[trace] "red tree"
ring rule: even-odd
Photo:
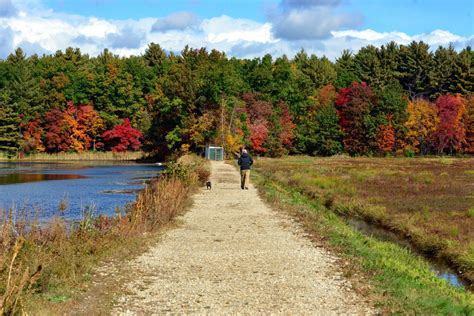
[[[246,93],[241,97],[246,104],[246,111],[249,115],[251,122],[254,122],[258,120],[268,120],[272,113],[272,105],[270,102],[259,99],[259,95],[254,93]]]
[[[27,152],[44,152],[45,148],[42,139],[43,133],[44,131],[41,125],[41,122],[39,118],[36,118],[25,124],[21,124],[21,128],[23,132],[23,139],[24,141],[22,147],[22,151]]]
[[[273,111],[272,106],[270,102],[259,99],[260,95],[253,93],[247,93],[242,96],[242,98],[246,104],[245,112],[247,113],[247,125],[250,131],[250,141],[253,152],[254,151],[257,153],[263,153],[267,151],[267,148],[265,148],[265,144],[268,138],[270,124],[269,119]]]
[[[292,145],[292,141],[294,137],[294,133],[293,132],[296,127],[297,126],[293,123],[291,114],[290,114],[288,105],[284,102],[280,101],[278,105],[281,111],[279,122],[281,130],[279,135],[279,139],[282,145],[286,147],[290,147]]]
[[[438,97],[435,104],[439,119],[439,123],[436,130],[431,137],[431,141],[432,147],[436,150],[438,154],[445,153],[452,153],[461,151],[464,144],[466,142],[465,137],[465,130],[462,121],[463,116],[465,112],[465,105],[462,98],[458,95],[456,96],[448,95]]]
[[[132,127],[128,118],[124,119],[122,124],[117,125],[111,130],[109,130],[103,133],[102,136],[107,145],[115,152],[122,152],[128,150],[128,149],[137,150],[141,147],[140,139],[143,135],[141,131]]]
[[[465,151],[470,154],[474,154],[474,95],[469,97],[466,100],[466,113],[464,116],[464,124],[466,132],[466,137]]]
[[[353,82],[351,86],[341,89],[337,95],[335,103],[338,115],[340,119],[340,125],[344,133],[343,143],[347,152],[351,154],[359,154],[367,153],[370,149],[372,141],[371,136],[368,130],[370,117],[370,110],[377,105],[377,100],[375,95],[367,84],[361,83]]]
[[[251,123],[250,126],[251,136],[250,134],[250,139],[253,151],[257,153],[263,153],[267,151],[267,150],[264,146],[264,144],[268,137],[268,129],[266,125],[262,122],[257,122],[255,123]]]
[[[66,151],[70,150],[72,144],[70,134],[70,127],[68,123],[65,119],[65,115],[60,109],[54,108],[45,114],[45,120],[46,140],[46,146],[49,151],[55,152]]]

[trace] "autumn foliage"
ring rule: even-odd
[[[49,152],[54,152],[69,151],[71,148],[71,131],[69,126],[65,119],[65,113],[56,108],[51,110],[45,114],[46,145]]]
[[[141,145],[140,139],[143,135],[140,131],[132,127],[129,119],[124,119],[122,123],[116,126],[111,130],[104,132],[102,136],[105,142],[109,143],[111,150],[115,152],[123,152],[129,150],[138,150]]]
[[[351,154],[363,154],[369,152],[371,143],[371,137],[367,132],[367,118],[371,112],[371,108],[375,105],[377,101],[375,95],[367,84],[354,82],[348,87],[340,90],[336,98],[335,104],[339,115],[341,128],[344,133],[343,143],[346,151]]]
[[[464,120],[464,122],[466,133],[465,151],[470,154],[474,154],[474,96],[471,96],[466,99],[466,110]]]
[[[30,121],[25,124],[21,124],[21,128],[23,132],[23,139],[22,150],[26,152],[44,152],[46,149],[43,143],[42,136],[44,132],[43,128],[41,125],[41,119],[37,118]]]
[[[291,116],[288,105],[284,102],[280,102],[278,105],[281,112],[278,124],[279,122],[280,129],[279,136],[279,140],[284,147],[290,148],[292,144],[294,137],[294,130],[296,126],[293,122],[292,114]]]
[[[378,129],[377,138],[377,147],[379,152],[383,154],[392,152],[395,144],[395,132],[394,127],[390,124],[386,125],[380,125]]]
[[[380,47],[368,46],[354,53],[345,50],[334,62],[302,50],[293,57],[267,55],[250,59],[229,58],[221,51],[186,47],[178,54],[168,54],[157,44],[151,43],[142,55],[120,58],[106,49],[97,56],[90,56],[71,48],[49,55],[29,57],[19,48],[5,59],[0,59],[0,113],[0,128],[3,132],[2,150],[14,155],[33,152],[50,152],[101,150],[121,151],[142,148],[161,159],[186,152],[203,153],[207,144],[223,146],[229,158],[244,145],[254,154],[272,156],[303,154],[328,156],[343,153],[357,155],[474,154],[474,89],[472,71],[474,56],[471,48],[460,50],[440,47],[433,52],[425,42],[413,42],[407,45],[388,44]]]
[[[424,154],[428,152],[430,145],[430,141],[431,135],[435,132],[438,127],[439,121],[436,110],[433,104],[426,100],[422,99],[418,99],[409,103],[407,108],[408,118],[404,125],[406,131],[404,139],[401,146],[404,151]]]
[[[465,104],[463,99],[459,96],[445,95],[437,98],[435,105],[439,119],[439,122],[435,131],[431,136],[431,143],[434,149],[438,154],[447,153],[451,154],[460,152],[465,142],[465,129],[462,121],[465,111]]]
[[[140,139],[143,135],[140,131],[132,127],[129,119],[124,119],[122,123],[117,125],[110,130],[104,131],[106,126],[104,121],[92,105],[76,105],[72,102],[68,102],[65,109],[54,108],[44,114],[44,118],[35,118],[24,124],[21,124],[23,139],[22,148],[23,152],[84,152],[82,151],[101,149],[105,146],[108,149],[115,151],[138,150],[141,145]]]

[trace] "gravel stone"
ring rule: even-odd
[[[129,263],[129,271],[134,277],[132,282],[123,285],[121,297],[116,297],[113,314],[125,315],[162,314],[203,314],[210,315],[233,314],[309,314],[325,315],[348,314],[368,315],[376,312],[352,288],[336,265],[338,258],[323,248],[314,246],[296,222],[278,212],[272,211],[259,197],[255,188],[251,184],[249,190],[240,190],[240,176],[233,167],[222,162],[211,162],[212,191],[203,189],[194,196],[194,203],[190,211],[183,216],[181,226],[168,232],[164,238],[147,252]]]

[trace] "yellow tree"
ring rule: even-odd
[[[417,99],[408,103],[407,111],[409,115],[408,119],[405,124],[407,131],[404,141],[401,147],[406,151],[411,151],[415,153],[424,153],[426,152],[430,135],[436,131],[439,121],[436,109],[433,104],[426,100],[422,99]]]
[[[77,121],[79,125],[79,129],[81,130],[82,138],[86,150],[90,149],[92,144],[94,146],[93,148],[95,151],[95,141],[96,137],[102,133],[105,127],[104,121],[97,112],[92,105],[82,105],[78,107],[77,114]]]
[[[69,128],[70,133],[69,135],[71,143],[71,149],[75,151],[80,152],[90,149],[94,138],[102,131],[105,125],[98,113],[91,105],[81,105],[77,107],[71,102],[68,102],[68,107],[64,114],[64,120]]]
[[[70,149],[79,152],[85,151],[85,145],[83,141],[85,135],[82,130],[76,118],[76,108],[72,102],[68,102],[68,106],[64,114],[63,118],[65,123],[69,129],[69,137],[71,142]]]

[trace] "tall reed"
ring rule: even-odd
[[[126,152],[114,152],[108,151],[104,152],[98,151],[88,151],[79,153],[77,152],[44,153],[37,153],[19,156],[10,157],[0,152],[0,161],[14,160],[27,161],[88,161],[92,160],[107,161],[124,161],[137,160],[143,158],[145,154],[141,151],[133,152],[132,151]]]

